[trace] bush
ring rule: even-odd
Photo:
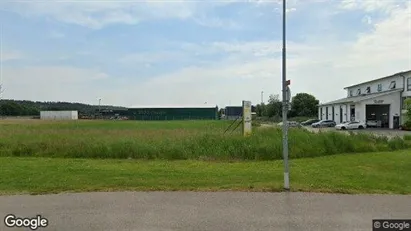
[[[408,144],[404,141],[405,140],[399,137],[395,137],[388,141],[388,145],[391,150],[397,150],[407,148]]]
[[[404,137],[404,140],[411,141],[411,135],[404,135],[403,139]]]

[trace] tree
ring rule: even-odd
[[[407,112],[406,113],[406,120],[405,124],[407,128],[410,127],[411,129],[411,98],[407,98],[404,102]]]
[[[309,117],[317,115],[318,111],[317,105],[319,104],[319,100],[317,100],[314,96],[307,93],[298,93],[297,95],[292,98],[291,105],[291,110],[290,115],[294,116]]]
[[[282,110],[282,103],[279,99],[279,96],[277,95],[270,95],[269,98],[268,103],[266,107],[266,116],[271,117],[277,117],[281,116]]]
[[[39,115],[40,111],[45,110],[55,110],[59,111],[64,110],[77,110],[80,115],[90,115],[90,116],[95,114],[99,107],[96,105],[91,105],[78,103],[60,102],[41,102],[35,101],[22,100],[0,99],[0,114],[4,116],[26,116]],[[103,106],[104,109],[110,109],[115,110],[120,109],[118,110],[124,109],[124,107],[108,106]]]
[[[256,113],[258,117],[261,117],[266,116],[266,105],[263,103],[259,104],[257,104],[256,107]]]
[[[218,111],[218,117],[221,118],[221,117],[224,113],[224,108],[220,108]]]

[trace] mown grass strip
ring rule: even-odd
[[[203,191],[222,191],[226,190],[249,191],[281,191],[283,184],[283,168],[282,161],[262,161],[218,162],[186,160],[182,161],[172,161],[154,160],[150,161],[136,160],[114,160],[110,159],[102,160],[78,159],[1,157],[0,162],[0,194],[39,193],[46,193],[92,191],[122,191],[133,190],[144,191],[161,190],[171,191],[180,190]],[[296,191],[328,192],[347,193],[384,193],[411,194],[411,185],[408,180],[411,175],[411,149],[393,152],[339,155],[291,160],[291,190]]]

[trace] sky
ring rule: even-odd
[[[2,70],[3,98],[8,99],[43,101],[62,101],[98,104],[122,106],[177,105],[241,105],[242,100],[249,100],[254,104],[261,103],[261,92],[266,103],[270,94],[281,95],[282,65],[282,0],[265,1],[261,0],[179,1],[73,1],[38,1],[0,0],[0,25],[2,29]],[[411,0],[287,0],[287,77],[291,82],[290,86],[292,95],[302,92],[312,94],[322,103],[345,97],[344,87],[411,69]]]

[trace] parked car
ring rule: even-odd
[[[311,125],[313,128],[326,127],[334,127],[336,126],[336,122],[332,120],[322,120],[316,123],[314,123]]]
[[[366,124],[368,128],[369,127],[381,127],[382,123],[381,121],[373,120],[367,120]]]
[[[321,120],[315,119],[310,119],[308,120],[307,120],[303,122],[301,122],[301,125],[304,126],[308,126],[314,124],[312,123],[316,123],[320,121]]]
[[[351,121],[353,122],[348,122],[339,124],[334,127],[338,130],[342,130],[357,129],[363,129],[367,127],[367,125],[365,123],[356,121]]]

